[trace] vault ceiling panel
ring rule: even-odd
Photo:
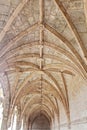
[[[60,12],[60,11],[55,5],[53,1],[54,0],[48,1],[50,0],[46,0],[45,3],[45,21],[50,24],[52,25],[50,26],[52,26],[57,29],[58,29],[59,32],[62,32],[64,29],[66,25],[66,23],[63,17]],[[47,6],[50,5],[49,7]]]
[[[12,44],[14,45],[10,48],[10,50],[13,49],[18,48],[16,47],[22,48],[22,46],[25,47],[27,47],[27,44],[29,47],[29,43],[33,43],[34,41],[38,41],[39,39],[39,31],[37,30],[35,31],[31,32],[33,33],[28,34],[20,39],[18,42]]]
[[[6,2],[2,2],[2,0],[0,2],[0,32],[2,30],[6,23],[8,19],[9,15],[10,7],[9,2],[6,6]]]
[[[54,43],[59,46],[66,50],[71,51],[69,49],[59,38],[49,31],[45,30],[44,35],[45,40],[49,42]],[[66,35],[67,35],[67,34],[66,33]]]
[[[71,16],[72,15],[70,14],[75,15],[76,18],[75,19],[75,21],[77,21],[76,24],[77,22],[79,25],[81,19],[81,24],[83,20],[84,23],[85,18],[83,14],[84,8],[81,12],[80,14],[80,11],[75,9],[73,11],[72,8],[69,12],[68,10],[67,12],[67,16],[64,17],[62,13],[62,9],[63,11],[65,7],[63,6],[62,8],[57,6],[55,5],[57,4],[52,3],[52,7],[53,6],[50,11],[50,12],[54,12],[52,11],[56,12],[54,14],[52,13],[49,14],[49,18],[46,19],[45,17],[47,23],[56,31],[60,33],[64,39],[64,36],[66,40],[67,39],[70,43],[68,44],[72,44],[72,45],[76,50],[79,54],[81,54],[82,57],[84,55],[82,54],[80,46],[78,46],[78,40],[76,40],[80,38],[76,38],[81,36],[74,36],[74,32],[72,30],[70,26],[73,26],[71,25],[73,21],[73,20],[71,19],[75,17],[73,15],[73,17]],[[61,23],[63,22],[65,24],[64,27],[65,28],[61,30],[63,31],[60,31],[59,27],[57,27],[59,24],[60,28],[62,28],[63,26]],[[71,22],[66,20],[69,16],[71,21]],[[76,32],[77,31],[76,33],[78,33],[78,30],[77,28]],[[62,18],[60,23],[59,20],[60,22],[60,17],[61,18]],[[53,16],[51,19],[51,15]],[[59,16],[56,15],[58,14]],[[67,3],[69,3],[68,1]],[[78,4],[77,2],[76,4]],[[52,9],[53,7],[53,11]],[[71,11],[71,14],[70,13],[70,12]],[[80,17],[80,21],[79,19]],[[76,20],[77,18],[78,20]],[[76,34],[78,35],[80,34]],[[82,44],[84,44],[83,42]],[[81,42],[81,39],[80,40]]]
[[[5,1],[6,0],[0,0],[0,26],[1,24],[0,28],[0,32],[4,26],[5,26],[11,15],[15,9],[21,1],[19,0],[11,0],[13,1],[9,0]]]
[[[37,0],[38,1],[32,0],[34,1],[29,0],[31,1],[28,1],[26,5],[24,6],[23,10],[19,13],[17,18],[14,20],[12,26],[11,24],[11,29],[10,30],[14,29],[13,30],[14,34],[16,35],[22,31],[29,27],[37,22],[38,22],[39,16],[39,6],[38,5],[39,1]]]
[[[79,10],[84,8],[84,5],[83,0],[65,0],[67,1],[63,0],[60,0],[63,4],[65,8],[67,8],[69,10],[77,10],[75,9]]]
[[[80,35],[83,41],[85,48],[87,48],[87,32],[83,32],[85,33],[80,33]]]
[[[70,17],[70,18],[72,21],[74,25],[77,30],[78,34],[79,32],[80,37],[82,40],[85,47],[86,49],[86,42],[84,40],[83,35],[80,34],[87,32],[87,28],[85,15],[84,10],[84,1],[82,0],[74,0],[76,1],[71,1],[67,2],[69,1],[65,2],[62,2],[65,8],[65,10],[66,8],[68,13]],[[77,46],[75,45],[77,43],[75,41],[75,44],[74,44],[76,49],[77,49],[77,50],[82,56],[80,49],[78,45]]]
[[[4,48],[10,41],[13,37],[14,39],[14,34],[10,32],[9,32],[5,35],[4,40],[3,38],[0,45],[0,49]]]
[[[78,31],[79,32],[83,32],[87,31],[87,27],[85,22],[85,18],[84,9],[82,10],[72,10],[74,11],[71,10],[68,12],[75,26]],[[83,29],[82,27],[83,25]]]
[[[56,72],[55,74],[55,72],[51,72],[52,75],[54,76],[58,83],[61,88],[64,89],[64,85],[61,77],[61,73]]]

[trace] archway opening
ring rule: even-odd
[[[41,114],[36,117],[34,119],[31,124],[31,130],[50,130],[50,123],[46,116],[42,114]]]

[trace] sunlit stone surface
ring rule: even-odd
[[[87,0],[0,0],[0,130],[87,130]]]

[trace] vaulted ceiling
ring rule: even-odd
[[[87,25],[86,21],[87,15],[87,1],[85,0],[0,0],[0,73],[5,73],[7,77],[9,85],[10,100],[11,108],[10,112],[11,114],[15,106],[21,106],[21,115],[26,115],[31,119],[33,114],[34,118],[40,112],[45,114],[50,121],[54,117],[54,113],[59,115],[63,112],[59,112],[64,110],[69,121],[70,121],[70,104],[79,93],[79,91],[81,88],[82,84],[87,84]]]

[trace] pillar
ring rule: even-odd
[[[16,126],[16,130],[21,130],[22,121],[21,116],[21,107],[19,106],[17,106],[17,121]]]
[[[28,130],[31,130],[32,125],[30,119],[28,122]]]
[[[4,100],[3,101],[3,117],[2,121],[1,130],[7,130],[8,129],[8,125],[6,124],[8,124],[8,120],[10,105],[9,106],[10,102],[10,98],[9,89],[9,85],[7,77],[5,73],[1,73],[0,76],[0,81],[2,85],[3,91]]]
[[[54,127],[55,130],[60,130],[60,126],[58,118],[58,116],[59,115],[55,114],[54,125],[55,129]]]
[[[23,130],[28,130],[28,122],[26,118],[26,116],[24,116],[23,119]]]
[[[9,104],[8,99],[5,98],[4,100],[3,109],[3,117],[2,121],[1,130],[7,130],[8,128],[7,124],[8,120],[9,110]]]

